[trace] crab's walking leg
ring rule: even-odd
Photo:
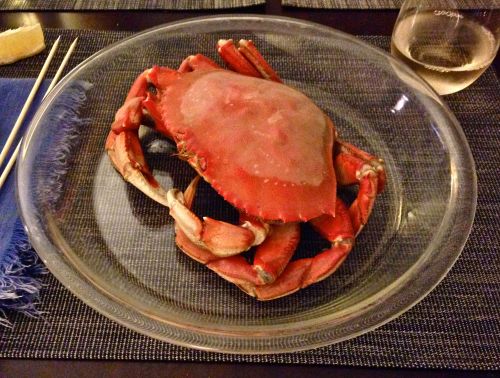
[[[182,73],[191,72],[197,70],[205,70],[220,69],[221,67],[215,62],[209,58],[201,54],[197,54],[195,55],[191,55],[184,59],[177,71]]]
[[[356,236],[360,231],[367,222],[372,210],[377,194],[383,190],[386,178],[385,171],[382,160],[378,159],[359,149],[347,143],[337,140],[334,164],[338,183],[343,186],[350,185],[359,184],[359,189],[357,197],[351,205],[349,210]]]
[[[200,247],[209,251],[215,255],[221,257],[233,256],[247,250],[253,246],[261,243],[266,237],[268,230],[267,225],[257,221],[246,220],[240,225],[236,225],[206,217],[202,219],[198,218],[190,209],[194,198],[199,180],[199,175],[191,182],[184,194],[176,189],[170,189],[167,194],[168,206],[170,210],[170,215],[176,220],[176,225],[191,242]]]
[[[250,295],[254,295],[260,300],[270,300],[285,296],[316,282],[323,280],[334,272],[343,262],[353,247],[354,239],[354,231],[350,219],[346,205],[338,198],[336,202],[336,214],[335,218],[328,215],[324,215],[310,222],[318,232],[332,243],[330,248],[321,252],[314,257],[301,259],[290,262],[278,279],[271,284],[251,287],[250,290],[246,290]]]
[[[145,160],[143,152],[139,142],[138,133],[143,117],[143,103],[148,98],[147,87],[148,82],[147,77],[148,70],[137,77],[128,94],[124,104],[117,112],[106,141],[105,147],[114,166],[124,178],[124,179],[140,189],[147,195],[160,203],[167,205],[167,193],[161,187],[153,176]]]
[[[274,282],[281,274],[289,262],[298,244],[300,237],[300,229],[298,223],[287,223],[279,225],[272,225],[269,234],[263,243],[258,246],[255,253],[253,264],[249,264],[243,256],[236,256],[226,259],[221,259],[209,262],[206,266],[227,280],[236,284],[243,290],[247,292],[252,292],[256,286],[263,285]],[[251,275],[252,279],[248,279]]]
[[[278,82],[282,82],[280,78],[272,68],[262,56],[251,40],[240,40],[237,48],[231,39],[227,40],[222,39],[218,41],[218,52],[223,60],[226,62],[231,69],[241,74],[249,76],[258,77]]]
[[[336,146],[339,153],[344,153],[350,155],[363,161],[367,164],[371,166],[374,171],[376,172],[378,180],[378,186],[377,193],[381,193],[385,187],[386,179],[386,174],[383,160],[372,155],[362,150],[351,144],[341,140],[336,139]],[[350,184],[355,184],[356,180],[352,178]]]
[[[189,256],[199,262],[204,264],[210,269],[214,271],[222,277],[238,286],[247,292],[253,292],[256,286],[267,284],[274,281],[287,265],[295,250],[300,236],[299,227],[297,223],[289,223],[282,225],[273,225],[266,240],[257,247],[256,255],[254,258],[254,263],[250,264],[243,255],[238,255],[226,257],[217,256],[207,249],[191,241],[181,229],[176,224],[176,243],[181,250]]]
[[[281,274],[288,264],[294,253],[298,245],[300,237],[300,228],[298,223],[289,223],[272,225],[270,233],[264,242],[257,247],[253,261],[253,267],[257,272],[262,282],[266,284],[274,282]]]
[[[336,204],[336,217],[324,215],[311,221],[312,226],[325,238],[332,243],[330,248],[321,252],[314,257],[301,259],[289,262],[298,244],[300,234],[299,225],[295,223],[288,223],[280,225],[272,225],[268,235],[264,242],[258,246],[253,264],[249,263],[244,256],[238,255],[221,258],[199,244],[192,241],[176,222],[176,242],[180,249],[194,259],[204,264],[227,280],[237,285],[244,291],[260,300],[270,300],[285,296],[321,280],[332,274],[343,262],[351,250],[354,242],[354,232],[347,206],[338,198]],[[185,196],[190,203],[192,197],[189,193]]]
[[[251,287],[272,282],[279,276],[290,260],[297,246],[300,236],[300,231],[297,223],[289,223],[281,225],[268,225],[246,215],[241,215],[240,222],[245,231],[252,230],[255,239],[253,244],[258,244],[255,255],[253,265],[249,264],[243,256],[231,256],[221,257],[220,253],[216,254],[210,250],[205,240],[188,236],[191,231],[180,222],[176,220],[176,243],[187,255],[204,264],[226,279],[242,287]],[[199,176],[193,180],[184,193],[184,206],[189,209],[192,205]],[[231,226],[237,235],[241,226]],[[234,239],[236,235],[225,235],[228,240]]]

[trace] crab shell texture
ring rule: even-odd
[[[158,85],[155,100],[151,101],[148,110],[161,116],[161,122],[155,126],[157,130],[173,137],[182,156],[186,158],[201,176],[229,203],[248,214],[267,221],[306,221],[322,214],[335,214],[336,184],[332,155],[334,132],[332,122],[306,95],[284,84],[243,75],[221,69],[204,70],[182,73],[155,66],[151,75]]]

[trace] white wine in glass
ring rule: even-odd
[[[471,12],[460,12],[456,9],[432,7],[425,1],[407,0],[403,5],[393,31],[391,46],[392,54],[405,62],[437,91],[441,95],[453,93],[461,90],[473,83],[488,67],[494,59],[499,47],[499,25],[498,21],[499,11],[494,9]]]

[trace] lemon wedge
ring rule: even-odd
[[[45,48],[44,35],[40,24],[36,24],[31,26],[26,26],[15,29],[11,29],[0,33],[0,65],[12,63],[16,61],[36,54],[40,52]]]

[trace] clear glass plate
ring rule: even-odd
[[[424,297],[443,278],[461,252],[473,222],[476,200],[476,175],[468,144],[458,122],[440,98],[417,76],[393,57],[351,36],[323,26],[292,19],[256,16],[225,16],[186,20],[151,29],[115,44],[87,59],[63,79],[38,110],[22,147],[17,178],[20,210],[32,243],[52,273],[79,298],[104,315],[136,331],[172,343],[200,349],[236,353],[272,353],[302,350],[337,342],[360,335],[398,316]],[[218,38],[252,39],[286,82],[305,92],[332,118],[342,138],[384,159],[388,176],[387,189],[378,197],[371,219],[358,238],[349,258],[332,277],[284,298],[268,302],[258,302],[175,248],[173,225],[167,209],[149,199],[126,182],[113,169],[103,147],[111,123],[136,75],[155,64],[177,67],[186,55],[201,53],[218,60],[215,48]],[[154,172],[164,186],[185,188],[195,172],[173,155],[173,146],[155,132],[145,132],[141,139]],[[234,219],[235,212],[206,184],[199,189],[196,211],[219,218]],[[297,257],[312,255],[325,245],[306,225]]]

